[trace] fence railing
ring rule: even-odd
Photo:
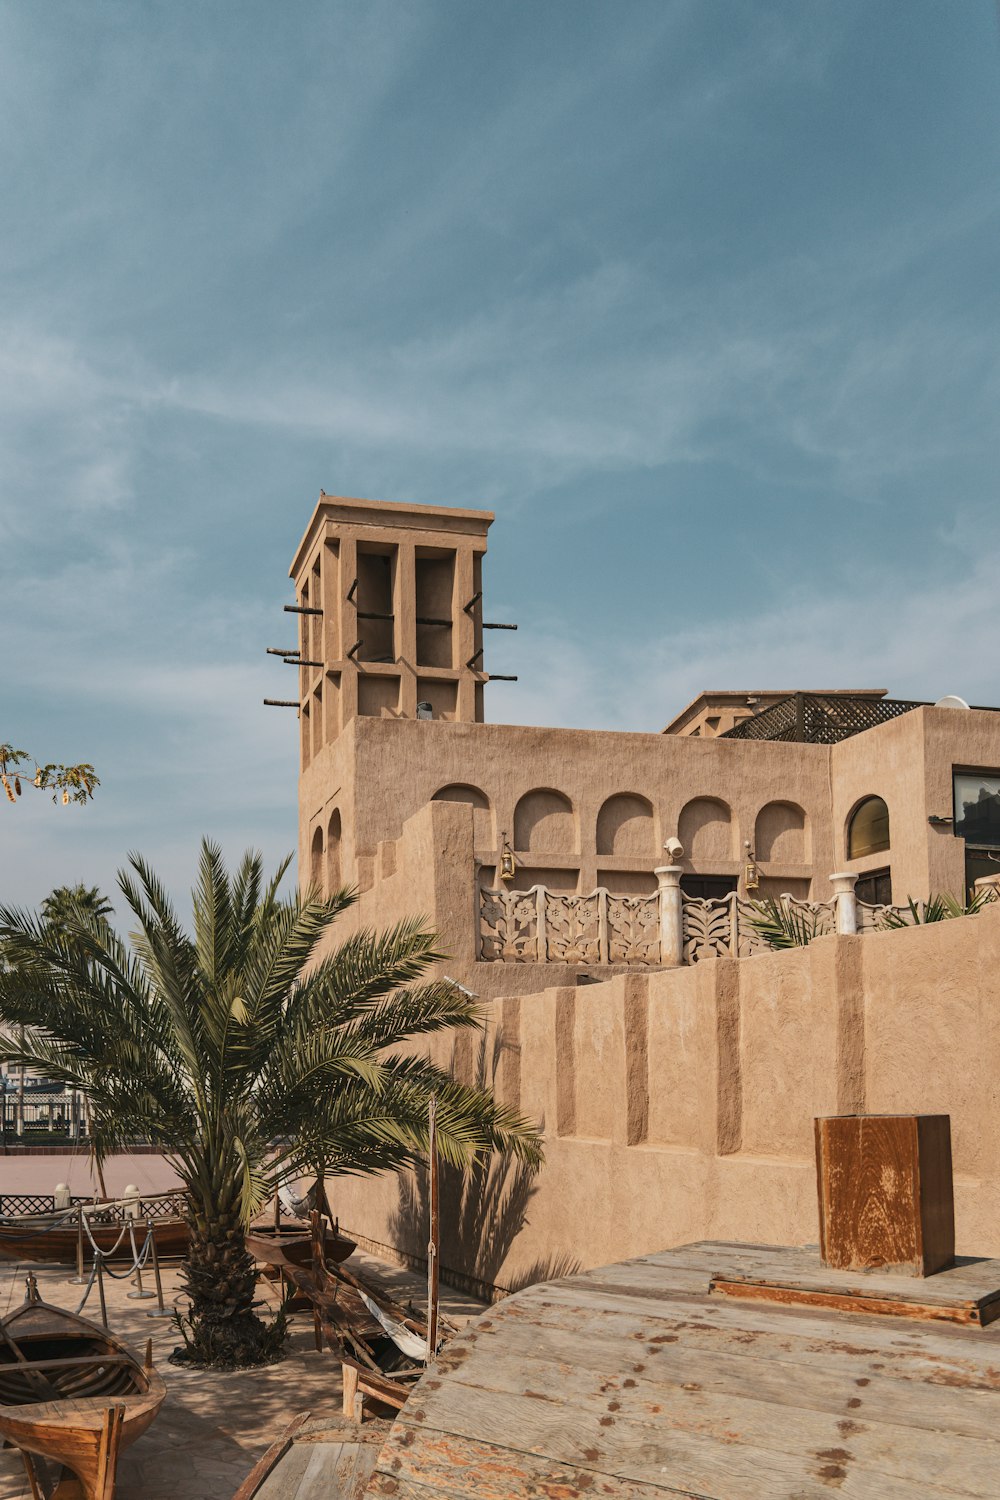
[[[482,889],[480,903],[480,950],[483,959],[517,963],[616,964],[661,964],[660,903],[658,894],[632,897],[613,895],[604,887],[582,896],[554,892],[541,885],[526,892]]]
[[[135,1194],[109,1201],[97,1201],[92,1197],[73,1194],[58,1206],[55,1194],[0,1194],[0,1217],[19,1218],[28,1215],[61,1212],[73,1209],[82,1209],[90,1223],[125,1223],[128,1219],[141,1218],[181,1217],[185,1213],[186,1197],[182,1190],[167,1193]],[[67,1222],[75,1222],[73,1215],[67,1213]]]
[[[649,895],[622,896],[601,887],[586,895],[555,892],[540,884],[526,891],[482,888],[479,897],[479,955],[482,960],[511,963],[562,963],[570,965],[623,965],[671,967],[717,957],[748,957],[773,948],[760,930],[760,904],[737,894],[705,899],[686,896],[680,889],[681,868],[674,866],[657,869],[658,891]],[[808,902],[785,894],[776,901],[781,911],[801,919],[799,925],[811,938],[834,933],[848,935],[913,924],[916,919],[910,906],[872,905],[856,900],[854,874],[831,875],[834,893],[827,901]]]

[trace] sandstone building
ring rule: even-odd
[[[292,564],[300,638],[295,652],[301,746],[299,851],[302,882],[356,886],[361,897],[340,932],[424,912],[450,956],[446,971],[492,1004],[499,1088],[545,1119],[549,1153],[532,1208],[532,1229],[512,1257],[452,1267],[503,1286],[567,1252],[565,1222],[584,1211],[577,1256],[589,1265],[695,1237],[810,1239],[809,1138],[812,1115],[840,1108],[944,1109],[955,1116],[959,1223],[982,1249],[1000,1250],[1000,1199],[970,1191],[983,1145],[969,1079],[942,1039],[976,1034],[972,1010],[985,1001],[982,945],[1000,940],[998,912],[913,932],[880,932],[879,905],[963,890],[1000,870],[1000,713],[947,700],[937,705],[890,699],[882,689],[705,692],[658,734],[538,728],[485,722],[491,625],[484,568],[491,513],[321,496]],[[821,936],[806,951],[766,955],[745,921],[749,899],[786,894],[803,903]],[[374,1244],[419,1252],[386,1183],[347,1186],[341,1217]],[[921,1033],[937,1047],[870,1050],[873,1037],[898,1028],[919,997],[934,1019]],[[913,981],[902,1009],[887,1019],[881,1001],[903,973]],[[943,1016],[939,998],[959,973],[969,981],[957,1009]]]

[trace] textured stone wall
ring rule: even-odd
[[[472,1036],[441,1044],[438,1054],[466,1076],[492,1076],[502,1096],[545,1125],[547,1163],[532,1184],[515,1171],[496,1172],[464,1194],[449,1183],[443,1218],[445,1267],[505,1288],[578,1264],[586,1268],[703,1237],[794,1244],[818,1239],[812,1127],[815,1115],[842,1112],[946,1112],[952,1117],[958,1252],[1000,1255],[999,1109],[1000,1051],[1000,905],[973,917],[909,930],[817,939],[809,948],[737,960],[721,958],[678,970],[618,975],[597,985],[561,985],[489,1002],[491,1036],[482,1058]],[[427,1243],[420,1184],[385,1180],[337,1185],[341,1220],[371,1242],[420,1260]]]

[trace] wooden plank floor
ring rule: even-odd
[[[997,1500],[1000,1488],[1000,1322],[984,1328],[735,1300],[709,1292],[712,1277],[759,1279],[782,1275],[822,1286],[841,1283],[811,1253],[731,1244],[699,1244],[530,1288],[484,1313],[453,1340],[419,1384],[391,1430],[367,1493],[404,1500],[527,1500],[549,1495],[732,1500],[875,1500]],[[982,1262],[959,1266],[948,1284],[883,1276],[897,1299],[976,1298],[995,1290],[1000,1265]]]
[[[378,1451],[377,1445],[348,1441],[295,1443],[258,1490],[259,1500],[361,1500],[373,1471]]]

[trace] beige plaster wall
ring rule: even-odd
[[[894,902],[939,892],[961,893],[964,887],[964,841],[954,836],[950,827],[930,827],[928,815],[952,816],[952,777],[954,768],[1000,768],[1000,713],[928,707],[915,710],[835,746],[831,753],[832,803],[832,837],[838,869],[858,871],[889,865],[892,871]],[[846,857],[846,828],[851,812],[860,800],[869,795],[880,795],[889,806],[891,850],[849,862]]]
[[[395,719],[354,719],[335,742],[321,749],[300,779],[300,858],[305,872],[313,830],[336,800],[343,806],[345,874],[365,889],[373,887],[377,845],[400,837],[404,823],[443,788],[458,784],[478,789],[490,805],[479,826],[494,829],[497,845],[476,847],[475,853],[488,870],[495,866],[500,834],[506,830],[521,867],[519,879],[531,883],[532,871],[546,870],[548,883],[587,892],[609,877],[651,873],[663,860],[663,841],[676,833],[686,808],[697,799],[713,799],[729,812],[729,825],[713,826],[711,839],[685,863],[693,871],[737,875],[742,868],[744,839],[754,839],[759,812],[773,801],[801,807],[807,824],[802,842],[809,862],[765,861],[761,871],[777,880],[809,880],[814,869],[823,873],[817,893],[825,899],[833,852],[830,830],[830,767],[827,747],[681,739],[669,736]],[[637,813],[637,802],[650,807],[647,824],[632,817],[623,822],[614,853],[598,852],[598,829],[604,849],[615,818],[600,818],[609,798],[630,797],[626,812]],[[532,847],[516,848],[515,830],[533,829]],[[525,799],[537,794],[532,816],[524,815]]]
[[[706,962],[685,969],[618,976],[605,983],[577,988],[563,985],[490,1003],[490,1027],[502,1039],[497,1091],[544,1125],[547,1158],[526,1208],[526,1222],[511,1243],[492,1231],[486,1279],[504,1287],[572,1264],[597,1265],[701,1237],[785,1243],[815,1242],[817,1232],[811,1120],[816,1114],[858,1111],[948,1112],[952,1119],[959,1253],[1000,1254],[1000,1180],[993,1169],[1000,1145],[1000,1036],[996,976],[1000,963],[1000,905],[973,917],[902,931],[820,939],[804,950]],[[395,1179],[337,1185],[341,1220],[369,1240],[420,1259],[427,1225]],[[454,1188],[445,1220],[444,1264],[453,1271],[477,1273],[468,1245],[448,1236],[462,1216]],[[471,1076],[473,1044],[465,1037],[457,1048],[442,1040],[435,1054]],[[485,1215],[487,1225],[503,1225],[503,1212]],[[494,1183],[489,1202],[504,1202]]]

